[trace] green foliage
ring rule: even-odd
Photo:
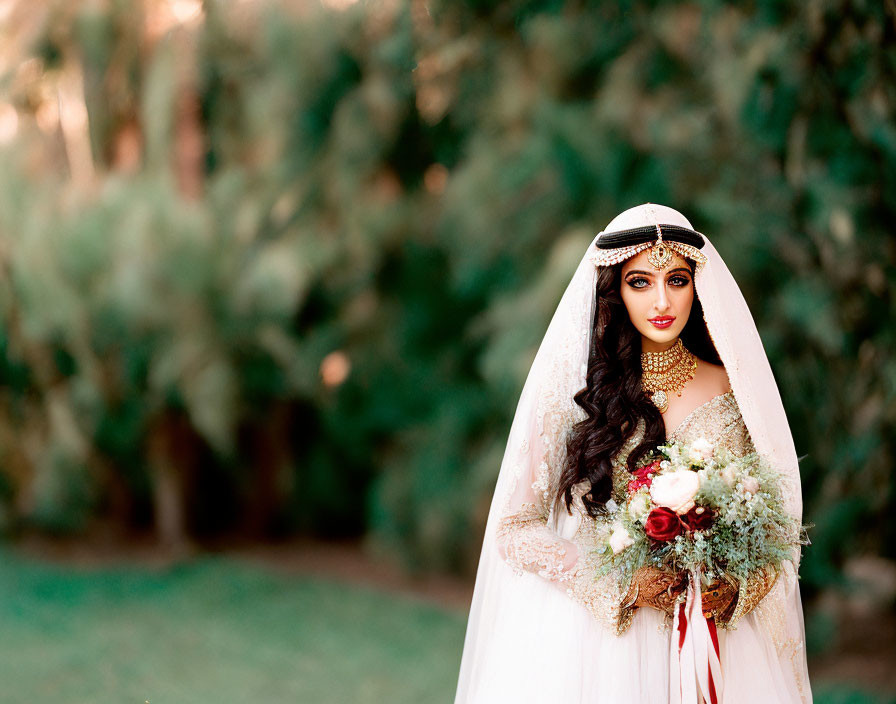
[[[19,117],[16,137],[0,149],[0,231],[2,235],[0,461],[7,525],[81,526],[93,514],[138,529],[180,504],[186,526],[214,526],[211,532],[370,534],[372,542],[417,568],[473,570],[515,400],[550,316],[592,234],[622,209],[647,201],[667,203],[685,212],[721,251],[748,298],[776,374],[802,460],[806,521],[817,525],[803,565],[805,593],[834,582],[844,559],[858,550],[894,555],[894,481],[896,368],[891,312],[896,256],[888,226],[896,213],[896,61],[892,11],[885,3],[817,1],[738,4],[504,2],[359,4],[344,11],[296,11],[272,1],[241,9],[224,2],[203,2],[203,17],[160,33],[156,9],[124,3],[54,3],[20,58],[2,79]],[[84,96],[85,125],[52,123],[58,96]],[[181,497],[164,499],[165,468],[174,468]],[[43,472],[60,474],[40,493],[33,490]],[[73,476],[84,490],[61,491]]]

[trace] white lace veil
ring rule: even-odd
[[[496,544],[496,528],[520,477],[538,476],[532,468],[547,466],[551,489],[555,486],[565,455],[565,436],[573,424],[585,416],[572,397],[584,387],[595,304],[596,269],[594,255],[600,232],[582,257],[550,323],[528,374],[512,423],[487,522],[467,629],[455,704],[511,702],[563,702],[567,704],[583,701],[582,675],[593,667],[583,660],[581,642],[590,614],[549,582],[532,573],[519,575],[500,557]],[[796,452],[781,398],[753,318],[734,278],[706,236],[700,252],[707,258],[695,274],[695,289],[702,304],[706,325],[730,380],[732,389],[757,452],[775,467],[785,479],[786,508],[801,520],[802,504]],[[805,668],[803,621],[796,578],[799,551],[764,602],[778,604],[780,612],[770,612],[767,636],[782,657],[793,659],[794,678],[808,680]],[[604,233],[659,224],[694,229],[685,217],[671,208],[646,203],[623,212],[610,223]],[[552,515],[551,525],[564,538],[574,534],[579,517],[562,511]],[[784,623],[774,623],[784,613]]]

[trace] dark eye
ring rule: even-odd
[[[645,288],[649,283],[645,278],[639,277],[633,277],[627,280],[628,285],[636,289]]]
[[[689,278],[681,275],[677,275],[679,276],[674,276],[669,279],[669,282],[673,285],[678,287],[682,287],[687,286],[690,282]]]

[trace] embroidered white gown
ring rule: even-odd
[[[498,551],[517,573],[517,580],[501,599],[502,607],[493,619],[500,625],[486,652],[477,657],[477,688],[469,700],[483,704],[519,702],[618,704],[661,704],[669,699],[670,620],[661,611],[647,607],[623,609],[620,605],[626,586],[618,584],[613,576],[595,579],[592,551],[599,540],[605,546],[609,521],[589,518],[580,499],[585,487],[575,487],[572,516],[561,513],[555,528],[549,521],[549,509],[556,484],[556,469],[542,463],[516,482],[497,529]],[[736,611],[729,624],[721,624],[718,632],[723,676],[722,704],[784,704],[812,702],[805,665],[803,621],[793,566],[789,562],[778,576],[760,572],[740,589]],[[695,408],[669,436],[687,443],[701,436],[740,455],[753,451],[753,445],[733,392],[728,391]],[[629,476],[624,461],[643,436],[643,423],[614,459],[614,500],[622,504]],[[531,620],[517,618],[542,590],[533,591],[534,580],[547,580],[557,587],[556,598],[537,597],[542,608],[530,618],[548,621],[533,629]],[[549,685],[556,696],[551,702],[535,698],[535,692],[544,692],[552,667],[581,674],[574,681],[555,681]],[[548,648],[544,642],[532,642],[534,632],[544,634],[547,626],[565,646]],[[519,652],[532,654],[521,662]],[[518,657],[504,657],[501,653],[515,653]],[[802,638],[785,637],[798,632]],[[569,657],[577,665],[570,669]]]

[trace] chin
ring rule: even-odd
[[[675,330],[670,329],[664,330],[659,330],[652,327],[648,330],[642,330],[640,331],[642,335],[651,341],[659,344],[673,342],[679,337],[683,329]]]
[[[659,344],[674,343],[677,336],[673,335],[667,336],[652,336],[644,336],[652,342]]]

